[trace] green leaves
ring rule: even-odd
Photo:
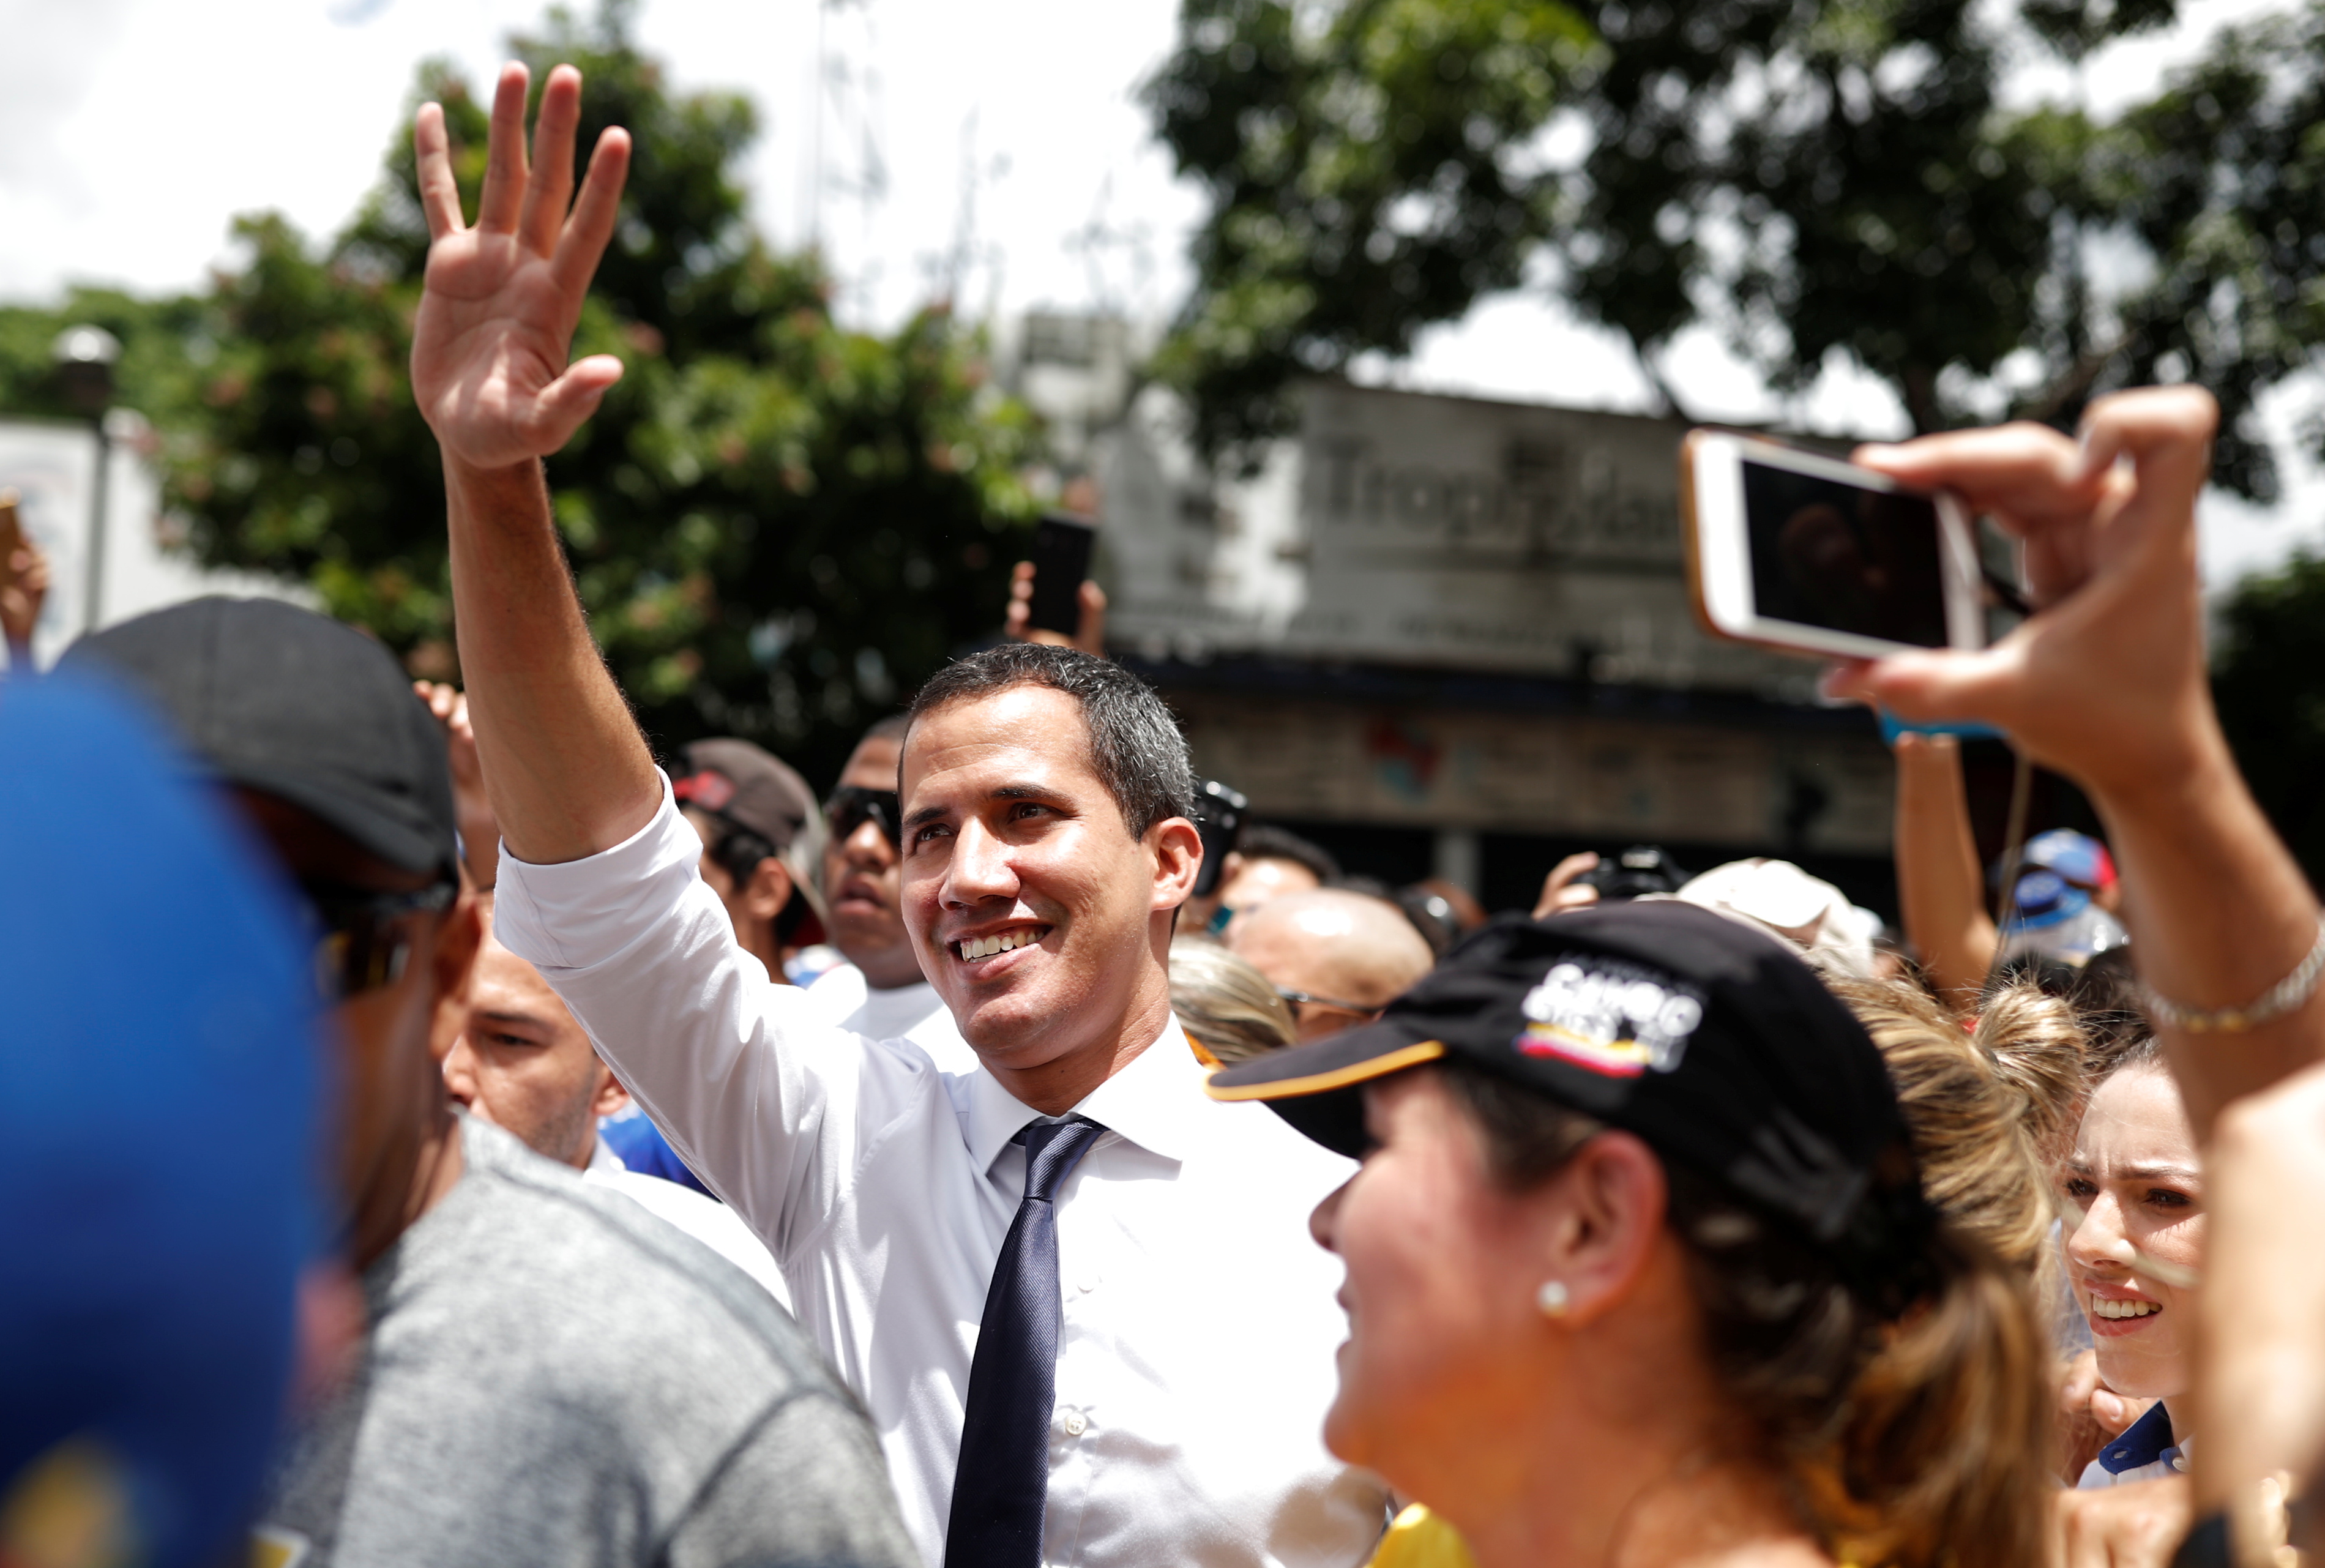
[[[1459,318],[1486,294],[1532,285],[1629,337],[1649,377],[1682,413],[1686,389],[1662,386],[1657,353],[1685,328],[1709,325],[1778,390],[1803,387],[1839,354],[1887,380],[1922,431],[2015,413],[2069,424],[2098,392],[2158,378],[2199,380],[2224,402],[2218,478],[2248,496],[2273,494],[2273,457],[2251,421],[2257,395],[2305,364],[2325,332],[2325,8],[2231,30],[2153,102],[2106,125],[2070,108],[2005,109],[1996,95],[2005,66],[2031,37],[2067,59],[2172,20],[2172,0],[2023,0],[2014,12],[1964,0],[1746,0],[1558,5],[1531,0],[1185,0],[1178,50],[1145,89],[1159,134],[1213,198],[1194,249],[1199,281],[1155,368],[1193,401],[1201,441],[1232,450],[1290,428],[1286,390],[1301,375],[1338,372],[1366,351],[1403,354],[1422,327]]]
[[[1561,84],[1592,60],[1591,35],[1578,14],[1560,5],[1493,0],[1356,0],[1329,13],[1274,0],[1190,0],[1182,13],[1180,50],[1144,90],[1181,168],[1212,189],[1214,211],[1195,242],[1200,282],[1157,369],[1193,396],[1200,440],[1213,449],[1246,443],[1290,428],[1285,385],[1302,370],[1334,369],[1369,348],[1403,352],[1420,326],[1457,314],[1482,292],[1514,286],[1538,235],[1542,183],[1523,153],[1561,104]]]
[[[597,637],[656,744],[670,747],[707,733],[739,733],[775,748],[816,777],[834,773],[856,735],[957,648],[998,626],[1021,532],[1036,508],[1019,478],[1039,440],[1031,415],[983,385],[982,343],[940,311],[924,312],[888,337],[849,331],[830,317],[831,282],[815,255],[776,255],[749,227],[735,162],[757,129],[751,105],[728,94],[675,95],[628,40],[626,6],[613,5],[588,25],[557,9],[538,36],[514,41],[539,85],[557,60],[577,63],[586,76],[582,157],[605,125],[626,125],[637,149],[621,223],[575,337],[574,354],[615,353],[626,369],[597,415],[548,467],[556,518]],[[374,630],[422,675],[456,675],[440,459],[411,395],[406,366],[428,244],[415,199],[408,115],[389,140],[381,181],[344,234],[320,247],[273,214],[237,221],[245,261],[199,295],[153,302],[83,291],[60,311],[0,310],[0,398],[14,410],[50,410],[48,345],[66,320],[97,321],[124,339],[120,401],[146,413],[162,432],[168,498],[205,561],[285,573],[311,582],[333,613]],[[410,103],[442,102],[468,212],[482,181],[486,113],[476,94],[442,61],[427,63]]]

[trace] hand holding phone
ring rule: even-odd
[[[1054,514],[1037,523],[1031,560],[1019,562],[1013,577],[1011,600],[1005,618],[1005,633],[1012,638],[1074,646],[1103,657],[1105,595],[1088,577],[1097,533],[1094,524],[1078,518]]]
[[[1848,666],[1827,679],[1829,693],[1878,704],[1906,719],[1978,719],[2007,731],[2020,753],[2099,793],[2133,796],[2159,780],[2200,773],[2225,753],[2211,709],[2203,635],[2204,608],[2195,548],[2195,504],[2209,477],[2218,405],[2200,387],[2180,386],[2132,390],[2097,400],[2085,415],[2080,440],[2032,423],[1950,432],[1859,452],[1862,461],[1923,492],[1946,488],[2022,542],[2033,616],[1982,653],[1924,652]]]
[[[1918,492],[1871,469],[1745,436],[1701,430],[1690,432],[1681,446],[1681,489],[1686,561],[1694,608],[1705,629],[1723,637],[1816,656],[1876,658],[1915,649],[1980,647],[1984,643],[1984,590],[1970,515],[1958,498],[1943,491]]]

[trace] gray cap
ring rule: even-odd
[[[381,858],[406,871],[453,870],[456,865],[455,815],[447,752],[441,728],[384,645],[338,621],[282,601],[211,597],[176,605],[83,636],[68,650],[60,666],[107,672],[125,679],[157,704],[187,745],[225,782],[275,796],[310,812]]]

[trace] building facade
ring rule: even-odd
[[[1093,394],[1072,420],[1105,501],[1098,574],[1111,600],[1107,639],[1116,653],[1164,691],[1185,723],[1199,769],[1250,796],[1254,810],[1331,848],[1350,869],[1401,883],[1437,874],[1468,888],[1491,908],[1530,905],[1549,866],[1571,850],[1660,844],[1690,869],[1748,854],[1783,855],[1839,882],[1859,901],[1892,913],[1892,765],[1870,715],[1818,704],[1816,664],[1708,637],[1689,604],[1677,509],[1677,446],[1683,426],[1653,418],[1313,382],[1303,388],[1298,438],[1274,443],[1250,474],[1218,474],[1197,460],[1170,394],[1152,386],[1108,413],[1094,378],[1082,384],[1051,371],[1051,399],[1085,385]]]

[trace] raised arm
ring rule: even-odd
[[[411,361],[415,398],[440,442],[445,469],[457,635],[477,744],[503,840],[514,857],[538,864],[578,860],[624,840],[653,817],[661,799],[651,755],[592,640],[556,537],[540,459],[561,449],[621,375],[621,363],[607,355],[566,362],[588,283],[615,226],[630,148],[624,130],[604,132],[575,200],[573,169],[581,79],[570,65],[555,68],[543,88],[530,171],[523,131],[528,73],[515,63],[503,70],[494,98],[487,170],[474,227],[464,223],[440,108],[425,104],[415,120],[420,196],[432,238]]]
[[[1949,1003],[1959,1008],[1975,1007],[1998,948],[1998,932],[1982,901],[1982,878],[1969,817],[1959,747],[1953,737],[1905,733],[1899,735],[1894,750],[1897,772],[1894,854],[1904,932],[1917,951],[1928,980]]]
[[[2142,977],[2152,990],[2182,1009],[2242,1008],[2296,972],[2320,939],[2317,901],[2245,786],[2215,717],[2206,675],[2193,509],[2208,474],[2218,408],[2201,390],[2170,387],[2116,395],[2093,404],[2080,443],[2033,424],[1931,437],[1899,447],[1864,450],[1858,459],[1919,487],[1951,486],[2026,542],[2029,585],[2040,610],[1995,647],[1977,653],[1919,653],[1841,669],[1828,683],[1834,692],[1876,700],[1908,719],[1981,719],[2006,730],[2024,754],[2080,783],[2105,821],[2124,878],[2126,914]],[[2227,1101],[2262,1088],[2325,1054],[2325,997],[2313,990],[2301,1005],[2247,1028],[2159,1030],[2200,1136]]]

